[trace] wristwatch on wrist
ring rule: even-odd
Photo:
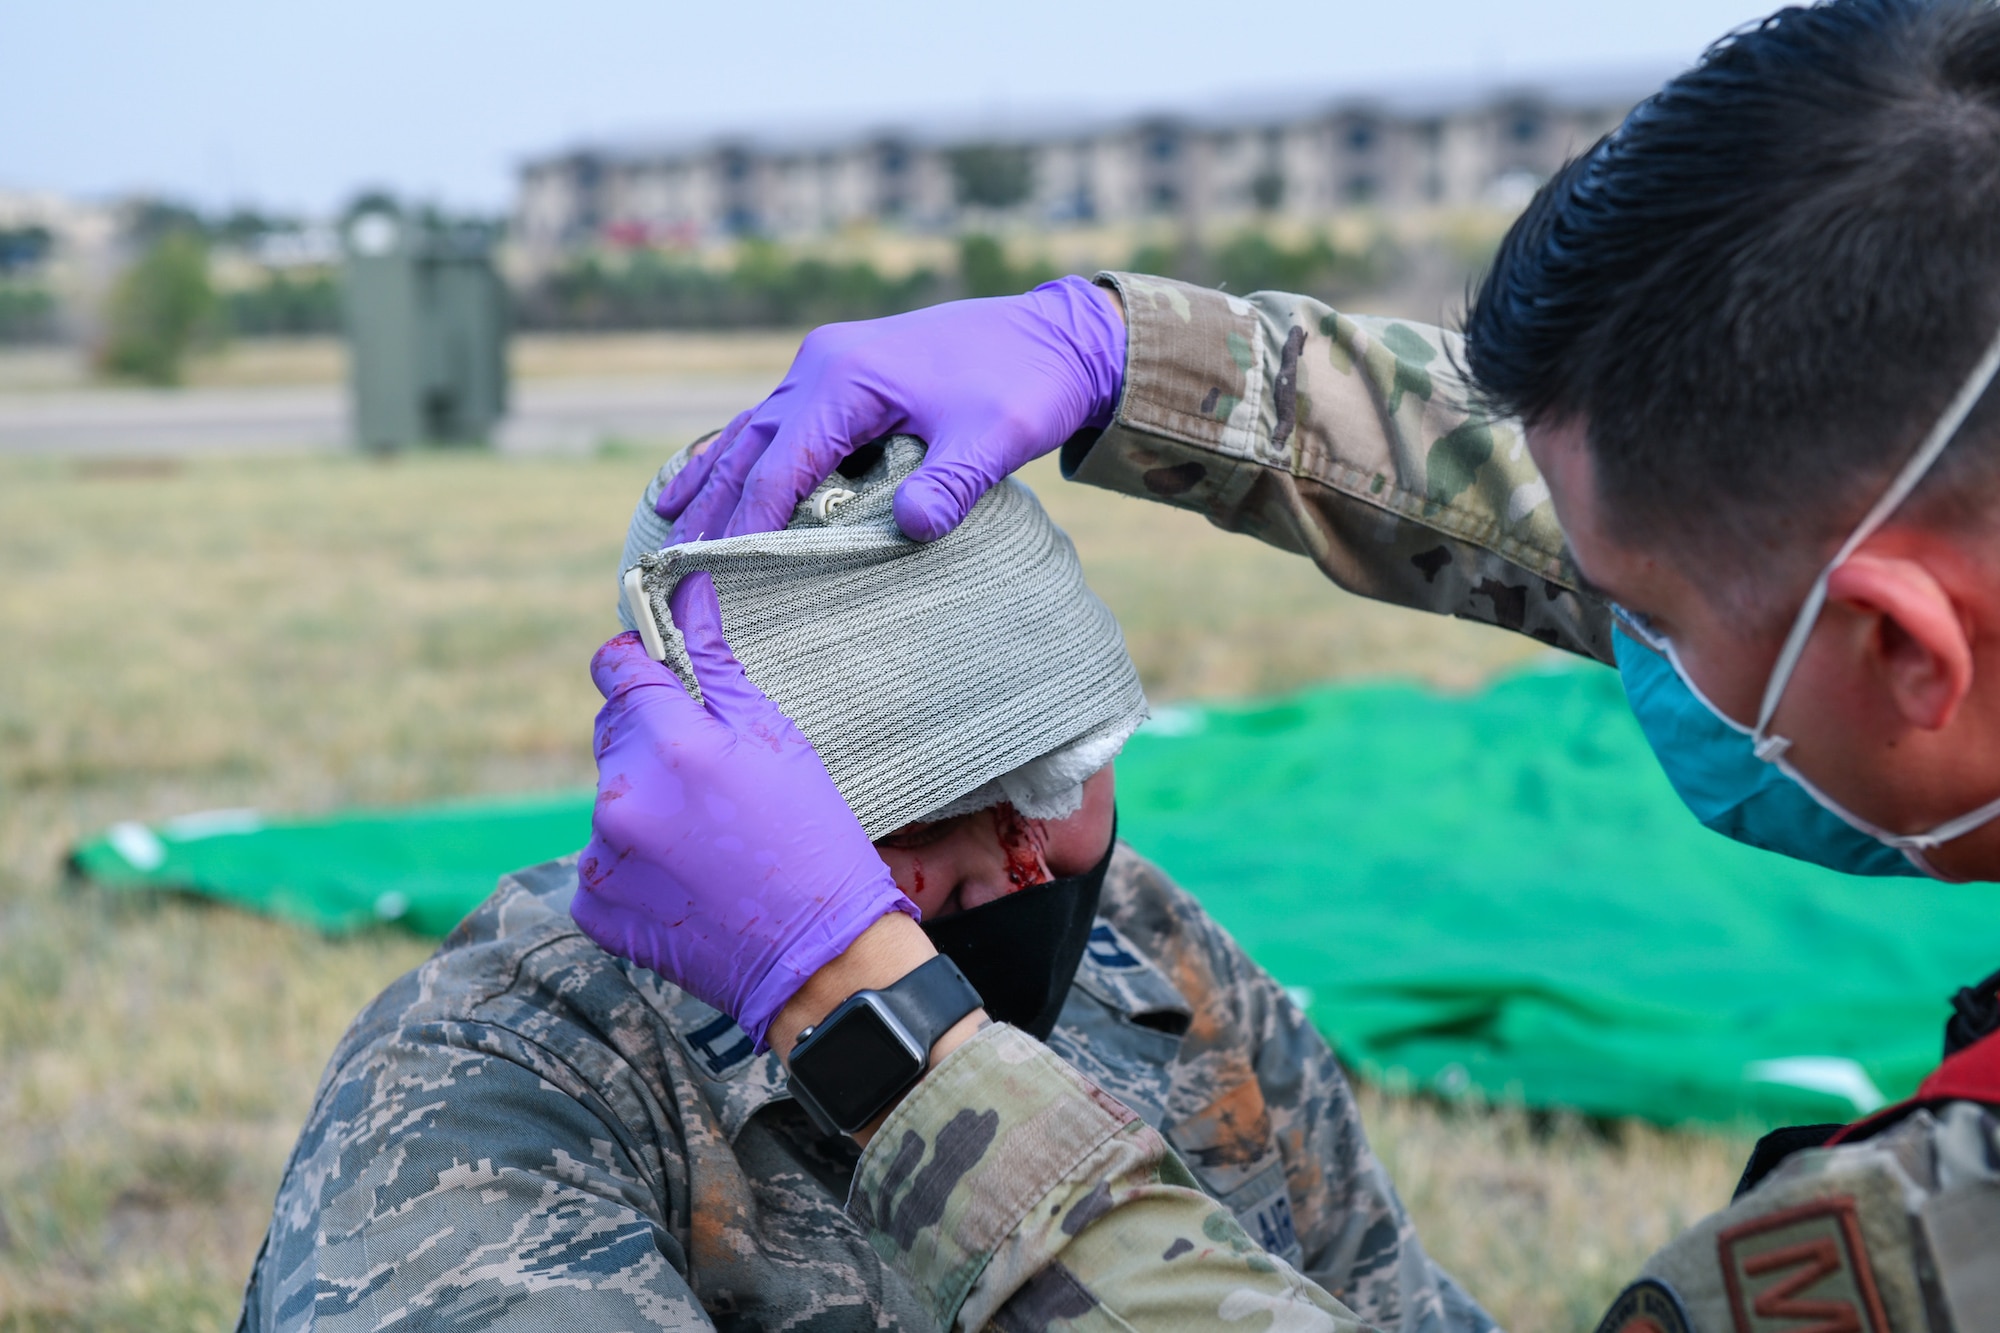
[[[981,997],[949,958],[938,954],[882,991],[863,990],[850,997],[819,1023],[802,1032],[790,1056],[790,1090],[823,1133],[851,1135],[867,1125],[919,1079],[927,1069],[930,1049],[944,1033],[983,1003]]]

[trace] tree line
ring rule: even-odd
[[[589,249],[512,293],[512,320],[519,329],[560,331],[796,328],[889,315],[951,299],[1016,294],[1066,271],[1045,259],[1020,256],[992,235],[962,235],[947,263],[891,273],[864,259],[835,260],[764,239],[744,238],[720,266],[689,253],[649,249]],[[178,382],[188,355],[233,338],[335,334],[343,323],[337,266],[330,263],[266,267],[257,281],[217,284],[217,255],[253,256],[266,237],[305,230],[298,219],[241,209],[212,216],[173,202],[145,201],[127,207],[125,241],[135,254],[110,293],[95,354],[103,372],[158,385]],[[1324,233],[1286,241],[1253,227],[1216,242],[1145,245],[1108,266],[1177,277],[1240,292],[1267,289],[1301,292],[1336,301],[1388,279],[1401,261],[1395,247],[1381,238],[1362,248],[1340,246]],[[54,241],[36,227],[0,233],[0,342],[43,341],[59,336],[57,302],[39,279]],[[957,163],[966,193],[981,201],[997,200],[1018,187],[1018,163],[998,150]],[[342,214],[343,221],[368,208],[395,207],[384,194],[359,195]]]
[[[523,328],[558,330],[704,329],[798,327],[888,315],[950,299],[1014,294],[1063,274],[1064,269],[1043,259],[1013,259],[1000,241],[985,234],[960,237],[953,266],[921,267],[892,277],[865,261],[838,261],[793,253],[767,241],[741,243],[731,264],[716,267],[695,257],[651,250],[580,254],[516,295],[516,322]],[[1393,246],[1379,240],[1362,249],[1343,249],[1323,234],[1288,243],[1253,229],[1216,244],[1148,245],[1112,266],[1215,285],[1238,293],[1276,288],[1336,300],[1388,279],[1400,260]]]

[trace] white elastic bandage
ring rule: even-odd
[[[698,685],[667,604],[674,586],[690,571],[708,570],[717,588],[725,636],[750,678],[800,726],[871,839],[909,824],[1009,802],[1030,818],[1059,818],[1079,808],[1083,780],[1111,761],[1147,715],[1146,699],[1115,619],[1086,585],[1072,545],[1024,486],[1008,480],[987,493],[955,531],[931,543],[912,543],[897,530],[891,509],[895,487],[922,459],[923,445],[910,437],[891,437],[876,464],[853,480],[836,474],[800,504],[784,531],[661,547],[672,534],[651,503],[686,455],[669,462],[634,515],[621,566],[621,621],[631,630],[651,619],[648,643],[697,695]]]

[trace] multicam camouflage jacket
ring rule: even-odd
[[[1011,1173],[969,1191],[950,1162],[973,1163],[993,1116],[948,1116],[937,1137],[945,1158],[920,1164],[894,1144],[862,1187],[853,1143],[821,1136],[789,1096],[775,1055],[756,1055],[736,1024],[646,970],[606,955],[570,922],[574,857],[510,875],[426,963],[394,984],[358,1018],[336,1051],[287,1170],[245,1300],[241,1329],[824,1329],[944,1328],[979,1274],[961,1268],[913,1285],[893,1264],[914,1247],[939,1254],[938,1222],[968,1206],[996,1222],[1013,1220],[1010,1201],[1042,1199],[1036,1179]],[[1034,1097],[1089,1088],[1083,1118],[1108,1114],[1173,1150],[1174,1179],[1216,1201],[1216,1220],[1177,1244],[1234,1247],[1244,1268],[1275,1271],[1274,1254],[1384,1329],[1485,1330],[1492,1322],[1424,1253],[1381,1166],[1366,1144],[1349,1088],[1329,1049],[1279,988],[1186,894],[1121,845],[1106,881],[1101,914],[1058,1026],[1046,1046],[999,1026],[977,1043],[985,1063],[1039,1084]],[[1076,1296],[1037,1264],[1038,1278],[986,1314],[1010,1333],[1037,1329],[1074,1310]],[[1018,1102],[1006,1125],[1086,1161],[1094,1142]],[[1047,1226],[1069,1236],[1111,1199],[1088,1183]],[[1029,1259],[1018,1245],[992,1271]],[[1054,1083],[1034,1076],[1043,1064],[1064,1071]]]
[[[1609,608],[1580,590],[1542,484],[1515,426],[1468,409],[1450,334],[1402,322],[1353,318],[1301,297],[1260,293],[1244,299],[1155,278],[1114,273],[1128,315],[1128,378],[1115,423],[1099,437],[1064,449],[1064,471],[1074,479],[1197,510],[1218,524],[1311,558],[1339,585],[1377,599],[1494,624],[1608,662]],[[995,1026],[955,1051],[898,1106],[859,1161],[851,1209],[946,1324],[1048,1330],[1292,1333],[1344,1329],[1379,1309],[1256,1244],[1232,1213],[1193,1185],[1186,1162],[1145,1118],[1016,1031]],[[1979,1331],[2000,1328],[2000,1121],[1978,1101],[1945,1100],[1870,1140],[1801,1150],[1659,1254],[1603,1321],[1604,1333]]]

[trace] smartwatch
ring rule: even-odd
[[[850,997],[819,1023],[802,1032],[790,1056],[790,1091],[823,1133],[851,1135],[868,1124],[919,1079],[927,1069],[930,1049],[943,1034],[984,1002],[950,958],[938,954],[882,991],[863,990]]]

